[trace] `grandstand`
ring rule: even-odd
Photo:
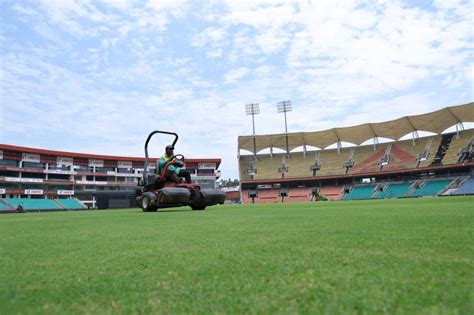
[[[143,177],[144,158],[112,156],[56,151],[0,144],[0,212],[10,211],[16,209],[21,205],[26,211],[41,210],[57,211],[66,210],[118,208],[135,207],[135,193],[139,179]],[[204,188],[215,188],[216,180],[220,175],[218,169],[222,159],[208,158],[197,159],[187,158],[185,166],[190,172],[192,181]],[[155,163],[158,158],[151,158],[151,163]],[[151,172],[155,170],[155,165],[150,165]]]
[[[374,194],[375,185],[363,185],[361,186],[355,186],[344,195],[343,200],[356,200],[367,199],[371,199]]]
[[[437,180],[431,180],[425,181],[418,185],[414,185],[414,188],[409,191],[407,195],[412,197],[431,196],[441,194],[453,180],[451,179],[439,179]]]
[[[310,200],[311,189],[318,188],[321,194],[328,194],[331,200],[414,197],[430,196],[442,194],[450,188],[449,195],[462,188],[452,188],[451,184],[462,178],[467,178],[474,175],[473,165],[474,129],[464,129],[464,123],[474,122],[474,102],[462,105],[449,107],[422,115],[408,116],[390,121],[311,132],[288,133],[288,147],[286,147],[285,134],[240,136],[238,140],[239,158],[239,172],[243,202],[249,202],[248,191],[256,191],[258,196],[254,198],[254,202],[281,202],[274,187],[283,187],[288,190],[288,197],[283,202]],[[308,193],[304,199],[301,192],[304,188]],[[380,144],[378,138],[391,140]],[[272,187],[273,191],[267,191],[261,187]],[[415,188],[411,186],[416,182],[420,185]],[[456,131],[446,132],[454,127]],[[347,147],[342,143],[353,144]],[[273,153],[279,150],[285,153]],[[309,146],[317,149],[308,150]],[[291,198],[296,193],[299,197]]]
[[[405,197],[407,194],[410,187],[410,183],[406,182],[391,182],[393,183],[388,183],[384,188],[377,196],[377,198],[381,199],[386,198],[398,198]]]
[[[454,190],[449,194],[451,195],[465,195],[474,194],[474,177],[470,177],[462,183],[460,187]]]

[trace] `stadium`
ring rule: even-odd
[[[239,155],[239,161],[242,195],[244,202],[270,203],[288,201],[306,201],[317,199],[321,195],[330,200],[344,200],[411,197],[474,194],[473,163],[474,129],[464,130],[463,123],[474,122],[474,102],[463,105],[455,106],[416,116],[406,116],[390,121],[319,131],[269,135],[241,136],[238,140],[238,148],[247,152],[247,155]],[[379,144],[379,137],[389,141]],[[324,148],[317,150],[308,150],[308,147]],[[273,153],[275,149],[285,153]],[[425,137],[420,137],[418,133],[424,133]]]

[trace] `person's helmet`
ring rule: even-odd
[[[172,145],[167,145],[165,149],[167,151],[171,149],[172,150],[174,150],[174,146]]]

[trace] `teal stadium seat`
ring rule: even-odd
[[[433,180],[429,181],[424,185],[420,188],[410,192],[409,193],[408,195],[414,197],[431,196],[435,196],[442,192],[452,181],[452,179],[447,179],[449,180]]]
[[[65,209],[85,209],[86,207],[81,204],[76,198],[71,198],[73,199],[57,199],[56,201],[62,205]]]
[[[24,209],[27,210],[58,210],[62,209],[53,201],[48,199],[37,199],[17,198],[5,198],[4,201],[16,208],[17,206],[21,204]]]
[[[468,180],[463,183],[461,187],[460,187],[453,193],[450,195],[463,195],[474,194],[474,177],[470,177]]]
[[[343,200],[356,200],[367,199],[371,199],[373,194],[374,185],[368,185],[370,186],[363,185],[365,186],[354,186],[350,193],[344,195]]]
[[[377,198],[396,198],[405,197],[408,192],[411,183],[405,182],[402,183],[390,183],[383,191],[378,194]]]

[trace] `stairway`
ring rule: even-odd
[[[430,166],[434,166],[443,165],[442,162],[447,150],[448,150],[451,143],[452,139],[455,134],[453,133],[449,133],[451,134],[446,134],[442,135],[442,139],[437,151],[437,152]]]

